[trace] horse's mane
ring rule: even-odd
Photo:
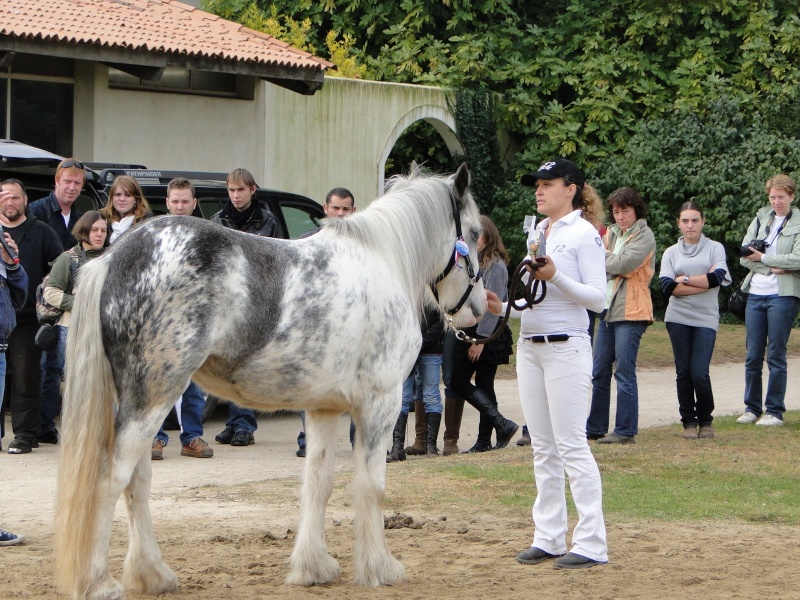
[[[386,193],[371,203],[366,210],[344,219],[329,219],[326,226],[339,234],[356,240],[377,252],[393,264],[417,310],[421,311],[426,300],[432,300],[432,296],[425,293],[426,287],[419,282],[421,274],[427,283],[438,275],[440,256],[436,256],[444,233],[454,228],[454,219],[450,197],[452,186],[451,177],[438,175],[426,176],[416,171],[406,177],[398,175],[391,178]]]

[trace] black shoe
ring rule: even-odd
[[[554,567],[556,569],[572,569],[587,568],[606,563],[577,554],[571,552],[555,560]]]
[[[496,442],[495,449],[501,449],[506,447],[520,427],[514,422],[506,419],[503,428],[495,428]]]
[[[32,442],[25,438],[16,438],[9,444],[8,449],[8,454],[21,454],[30,453],[32,448]]]
[[[596,433],[586,433],[587,440],[591,440],[594,441],[599,440],[605,438],[606,434]]]
[[[463,452],[463,454],[475,453],[479,453],[486,452],[492,449],[490,446],[480,445],[476,444],[469,449]]]
[[[215,437],[215,441],[221,444],[230,444],[234,436],[235,432],[233,428],[226,426],[224,430],[219,434]]]
[[[254,435],[251,433],[243,431],[237,431],[234,435],[230,442],[230,445],[239,447],[246,446],[254,444]]]
[[[615,433],[613,433],[603,438],[598,440],[598,444],[635,444],[635,436],[626,436]]]
[[[516,445],[519,446],[530,446],[531,444],[531,439],[529,433],[526,431],[524,431],[521,437],[517,440]]]
[[[547,559],[558,558],[565,555],[557,555],[551,554],[535,546],[532,546],[516,555],[516,559],[519,563],[526,564],[537,564]]]
[[[51,444],[57,445],[59,441],[59,436],[58,431],[54,429],[37,436],[38,443]]]
[[[303,458],[306,457],[306,448],[304,447],[300,448],[296,451],[296,456],[299,457]]]

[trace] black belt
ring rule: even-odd
[[[534,343],[557,342],[563,342],[568,340],[570,336],[566,334],[553,334],[549,335],[543,335],[527,337],[525,339]]]

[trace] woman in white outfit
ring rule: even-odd
[[[544,301],[530,309],[511,313],[521,318],[521,332],[518,346],[517,373],[521,405],[531,435],[537,496],[533,508],[535,531],[532,546],[516,555],[519,562],[532,565],[554,557],[554,568],[585,568],[608,562],[606,534],[602,508],[602,490],[600,474],[586,438],[585,425],[591,384],[592,354],[589,338],[587,309],[597,312],[604,310],[606,281],[605,270],[605,251],[596,228],[581,217],[587,199],[597,193],[586,184],[582,171],[570,160],[559,159],[546,163],[535,173],[522,176],[523,185],[536,186],[537,211],[547,217],[538,225],[540,254],[544,254],[545,264],[536,269],[533,276],[548,285]],[[578,516],[570,550],[567,554],[567,510],[565,490],[565,472],[568,477]],[[500,315],[505,307],[493,293],[487,292],[490,311]]]

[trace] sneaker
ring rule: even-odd
[[[18,535],[5,531],[0,530],[0,546],[11,546],[20,544],[24,541],[25,537],[24,535]]]
[[[198,437],[187,444],[183,445],[181,451],[181,456],[185,456],[199,458],[208,458],[213,457],[213,451],[201,437]]]
[[[770,427],[771,426],[781,426],[784,424],[782,420],[778,418],[773,415],[765,413],[755,424],[758,426]]]
[[[151,449],[151,460],[163,460],[163,449],[167,444],[158,438],[154,438]]]
[[[635,436],[626,436],[615,433],[612,433],[607,436],[598,440],[598,444],[635,444]]]
[[[226,426],[224,430],[219,434],[215,437],[215,441],[221,444],[230,444],[234,436],[235,432],[233,428]]]
[[[254,437],[253,433],[243,431],[239,431],[235,433],[230,442],[230,446],[236,446],[240,447],[254,444]]]
[[[52,444],[56,445],[59,441],[59,435],[58,431],[54,429],[37,436],[37,442],[41,444]]]
[[[8,451],[9,454],[21,454],[30,453],[32,448],[32,443],[28,440],[24,438],[18,438],[14,437],[16,438],[9,444]]]
[[[748,411],[741,415],[736,421],[736,423],[741,424],[750,424],[754,423],[758,420],[758,416],[754,413]]]

